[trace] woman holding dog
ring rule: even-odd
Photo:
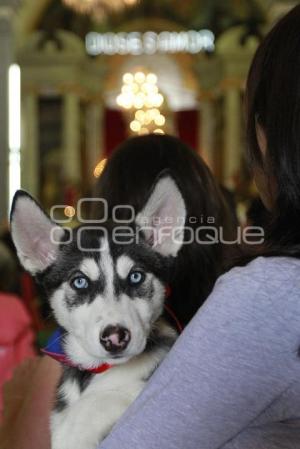
[[[234,268],[218,280],[213,291],[149,382],[144,391],[98,449],[295,449],[300,447],[300,150],[300,4],[274,27],[259,47],[251,67],[247,84],[246,100],[249,159],[262,200],[272,215],[272,222],[263,247],[246,266]]]
[[[211,294],[179,338],[169,354],[151,378],[146,388],[98,449],[298,449],[300,445],[300,212],[300,6],[297,6],[275,26],[259,47],[249,74],[246,96],[249,158],[261,197],[272,214],[272,222],[267,234],[265,244],[252,258],[219,278]],[[18,445],[22,449],[35,446]]]

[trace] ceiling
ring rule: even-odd
[[[143,18],[152,19],[165,19],[176,24],[183,29],[193,29],[210,28],[217,36],[221,33],[232,26],[244,24],[248,27],[253,28],[265,22],[271,9],[275,7],[284,8],[291,4],[299,3],[299,1],[285,0],[168,0],[138,0],[137,5],[126,9],[120,13],[108,13],[101,22],[97,22],[91,17],[77,14],[72,10],[63,5],[62,0],[22,0],[16,23],[17,30],[20,36],[27,34],[36,29],[54,30],[59,28],[72,31],[82,37],[90,30],[105,31],[118,30],[122,29],[123,24],[132,21],[142,22]]]
[[[63,5],[61,0],[28,0],[24,0],[20,11],[20,15],[26,24],[27,31],[35,29],[63,28],[73,30],[79,35],[84,33],[87,28],[96,28],[104,30],[111,29],[117,29],[125,22],[132,20],[143,19],[143,17],[159,18],[171,20],[184,28],[192,28],[196,29],[205,28],[210,28],[217,34],[234,25],[244,23],[248,21],[263,21],[265,12],[264,3],[270,3],[270,0],[191,0],[187,1],[177,0],[139,0],[136,6],[129,8],[121,13],[107,14],[102,22],[98,23],[94,23],[92,18],[82,15],[78,15]]]

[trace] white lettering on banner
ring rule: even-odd
[[[109,55],[113,55],[117,54],[124,55],[128,54],[135,55],[147,54],[152,55],[156,53],[178,53],[182,52],[194,54],[204,51],[213,51],[215,47],[215,37],[212,31],[204,29],[199,31],[192,30],[188,31],[174,32],[164,31],[157,33],[150,31],[144,33],[136,32],[103,33],[91,32],[86,35],[86,47],[87,53],[94,56],[102,54]]]

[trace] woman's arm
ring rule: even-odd
[[[6,385],[4,389],[4,419],[1,424],[0,433],[0,445],[1,449],[50,449],[49,419],[57,383],[61,374],[61,369],[60,364],[47,356],[28,360],[16,369],[14,376]]]
[[[287,259],[267,259],[259,258],[246,267],[234,270],[219,280],[210,297],[178,340],[174,347],[151,379],[143,392],[98,449],[219,449],[243,430],[277,398],[299,376],[300,360],[297,353],[300,340],[300,298],[298,281],[300,272],[300,262]]]

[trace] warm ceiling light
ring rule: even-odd
[[[161,115],[159,115],[156,117],[155,117],[154,121],[157,126],[163,126],[165,123],[165,118],[164,116],[160,114]]]
[[[141,122],[144,122],[145,116],[146,113],[142,110],[138,110],[137,112],[136,110],[135,117],[136,119]]]
[[[161,114],[159,109],[164,101],[164,97],[159,91],[157,84],[157,76],[153,73],[145,73],[141,70],[134,73],[125,73],[122,78],[123,83],[120,94],[117,96],[116,101],[119,106],[127,110],[132,110],[133,116],[129,125],[131,130],[133,133],[144,134],[158,130],[161,134],[163,130],[159,129],[164,126],[166,120],[163,114]]]
[[[135,120],[130,123],[130,127],[133,132],[139,132],[141,129],[141,125],[139,121]]]
[[[74,207],[72,206],[66,206],[64,210],[64,215],[69,218],[70,218],[74,217],[76,212]]]
[[[121,93],[118,95],[116,100],[118,105],[126,109],[134,108],[139,110],[145,108],[147,109],[160,107],[164,103],[164,98],[156,84],[157,82],[157,77],[153,72],[146,75],[143,71],[139,71],[134,74],[128,72],[123,75],[122,80],[124,84],[121,89]]]
[[[140,129],[139,134],[140,135],[144,135],[149,134],[149,132],[148,128],[143,127],[143,128]]]
[[[123,82],[127,84],[129,84],[133,83],[134,78],[132,74],[130,73],[125,73],[123,76]]]
[[[142,84],[144,82],[146,77],[144,73],[142,72],[137,72],[134,76],[135,81],[140,84]]]
[[[97,178],[99,178],[103,171],[107,162],[107,160],[108,159],[104,158],[97,164],[94,170],[94,176]]]
[[[153,73],[149,73],[146,78],[147,82],[151,84],[156,84],[157,82],[157,76]]]

